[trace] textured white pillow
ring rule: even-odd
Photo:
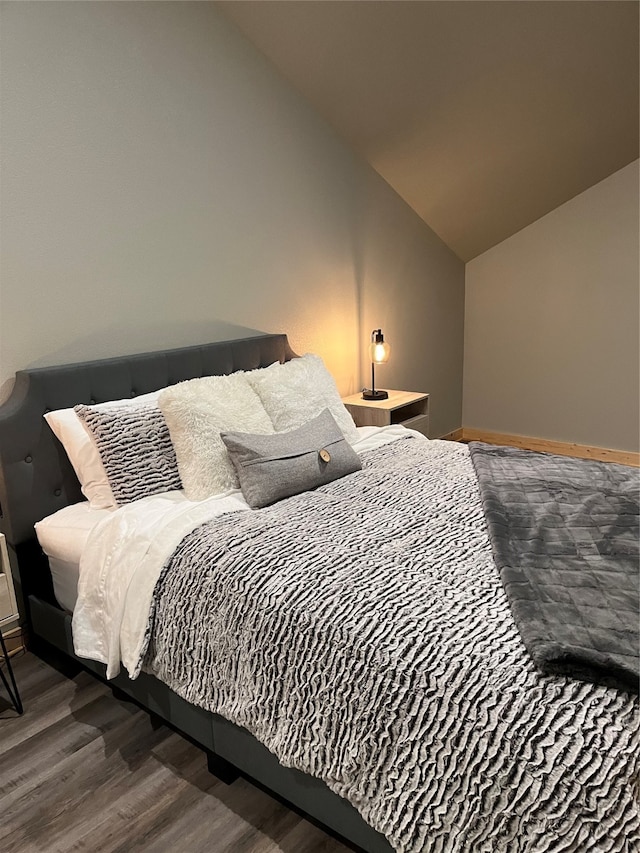
[[[82,492],[89,501],[92,509],[102,509],[115,508],[117,504],[113,496],[103,464],[96,444],[73,408],[68,408],[45,413],[44,418],[64,448],[80,483]],[[160,390],[147,394],[121,400],[96,404],[92,407],[98,410],[118,404],[125,406],[142,406],[156,403]]]
[[[357,442],[357,433],[354,421],[342,402],[334,380],[319,356],[312,354],[307,354],[299,358],[294,358],[284,364],[276,363],[266,368],[252,371],[246,374],[248,380],[261,399],[265,409],[278,432],[296,429],[320,414],[327,407],[349,443]]]
[[[249,384],[243,372],[228,375],[207,377],[185,381],[164,390],[159,397],[158,404],[165,418],[176,454],[178,468],[186,497],[190,500],[201,500],[239,486],[238,479],[221,437],[221,432],[237,431],[264,434],[274,433],[273,425],[258,396]]]

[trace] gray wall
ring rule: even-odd
[[[593,187],[467,264],[466,285],[463,425],[467,427],[632,451],[639,450],[639,317],[639,273],[638,160]]]
[[[382,326],[393,346],[392,361],[379,372],[382,384],[432,392],[432,434],[445,433],[461,424],[464,266],[369,167],[356,159],[331,130],[209,3],[25,2],[2,5],[2,137],[0,325],[0,386],[5,397],[16,369],[174,346],[258,332],[286,331],[296,352],[315,351],[324,357],[343,393],[353,393],[364,382],[362,353],[372,327]]]

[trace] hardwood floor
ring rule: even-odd
[[[347,853],[351,850],[242,778],[227,787],[208,772],[204,753],[165,726],[153,727],[148,715],[132,704],[115,700],[108,687],[82,671],[70,679],[29,652],[11,660],[25,708],[22,718],[16,715],[0,685],[0,850],[10,853],[136,853],[201,853]]]

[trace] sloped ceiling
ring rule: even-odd
[[[430,0],[296,0],[234,0],[215,4],[359,154],[368,161],[462,260],[468,261],[638,157],[639,99],[639,56],[638,3],[633,0],[492,0],[450,0],[441,3]]]

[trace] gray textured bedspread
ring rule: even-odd
[[[640,579],[640,470],[626,466],[472,442],[470,450],[478,479],[494,554],[514,617],[524,642],[536,664],[546,673],[562,673],[589,681],[599,681],[639,692],[640,605],[639,593]]]
[[[533,664],[516,629],[491,551],[475,474],[466,445],[408,437],[362,455],[364,470],[261,510],[228,514],[198,528],[184,539],[166,567],[156,589],[150,646],[144,664],[181,696],[246,728],[285,764],[319,778],[350,803],[402,853],[637,853],[640,844],[638,699],[627,692],[557,676],[542,676]]]

